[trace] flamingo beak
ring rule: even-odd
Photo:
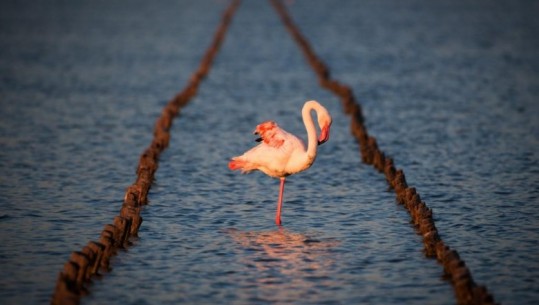
[[[324,143],[329,139],[330,129],[330,124],[328,124],[323,127],[322,127],[320,135],[318,139],[318,145],[320,145]]]

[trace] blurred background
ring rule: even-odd
[[[200,91],[174,122],[170,146],[162,156],[147,207],[141,212],[144,220],[134,245],[112,259],[113,272],[95,280],[82,304],[274,303],[315,304],[455,304],[453,290],[437,261],[423,257],[421,239],[409,223],[410,217],[395,201],[382,175],[362,163],[358,147],[349,132],[349,118],[344,115],[337,98],[321,88],[297,46],[286,31],[268,1],[243,1],[234,17],[224,43]],[[539,25],[537,1],[408,1],[297,0],[285,2],[292,18],[337,80],[351,86],[364,111],[367,127],[385,153],[391,156],[434,213],[436,225],[444,241],[459,252],[478,284],[486,285],[497,301],[504,304],[535,304],[539,298],[539,151]],[[101,229],[118,214],[126,187],[134,181],[139,156],[151,141],[153,126],[165,103],[184,87],[210,43],[228,0],[184,1],[7,1],[0,2],[0,268],[0,304],[36,304],[49,302],[58,275],[71,252],[98,238]],[[320,147],[316,163],[307,171],[289,178],[285,193],[282,230],[276,228],[273,222],[279,182],[260,173],[243,175],[227,170],[227,160],[255,145],[252,129],[260,122],[271,119],[289,131],[306,139],[300,111],[305,100],[316,99],[328,108],[334,119],[330,141]]]

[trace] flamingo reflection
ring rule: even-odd
[[[241,262],[245,267],[247,271],[256,268],[256,283],[245,283],[257,289],[267,300],[280,301],[292,298],[301,298],[303,293],[315,291],[319,286],[332,286],[335,282],[333,278],[335,265],[335,254],[332,249],[340,244],[338,240],[330,239],[323,240],[300,233],[291,232],[280,226],[276,231],[246,232],[235,229],[228,229],[227,232],[235,242],[241,245]]]

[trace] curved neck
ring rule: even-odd
[[[314,159],[316,156],[318,143],[317,139],[316,128],[314,124],[313,119],[311,115],[311,111],[313,110],[317,111],[315,105],[311,103],[306,103],[302,110],[302,116],[304,124],[306,128],[308,141],[307,151],[306,152],[308,157]]]

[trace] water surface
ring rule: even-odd
[[[164,153],[143,214],[144,221],[133,247],[113,258],[113,272],[94,282],[82,304],[274,303],[315,304],[454,304],[453,288],[442,279],[442,267],[423,256],[421,239],[410,225],[408,213],[396,205],[383,177],[362,161],[337,99],[318,87],[317,80],[268,2],[244,1],[237,12],[218,57],[198,93],[174,123],[170,147]],[[325,1],[295,1],[288,5],[293,18],[338,79],[350,84],[363,106],[369,130],[434,211],[436,224],[445,241],[460,252],[477,282],[486,286],[502,304],[532,304],[539,298],[537,252],[539,236],[538,135],[539,60],[537,54],[539,24],[533,13],[538,7],[533,1],[499,2],[429,1],[341,1],[338,7]],[[53,4],[2,2],[0,12],[0,104],[1,178],[0,261],[4,275],[0,280],[1,304],[48,303],[57,275],[70,255],[98,235],[119,211],[125,188],[134,181],[138,157],[151,140],[153,124],[167,100],[183,87],[208,44],[227,2],[210,0],[191,2],[163,1],[151,4],[141,1],[129,6],[120,1],[82,1]],[[306,138],[299,110],[307,99],[317,99],[327,106],[334,119],[330,141],[320,147],[317,161],[309,171],[288,178],[281,230],[273,224],[279,182],[260,173],[243,175],[227,170],[227,159],[255,145],[252,129],[260,122],[272,118],[289,131]]]

